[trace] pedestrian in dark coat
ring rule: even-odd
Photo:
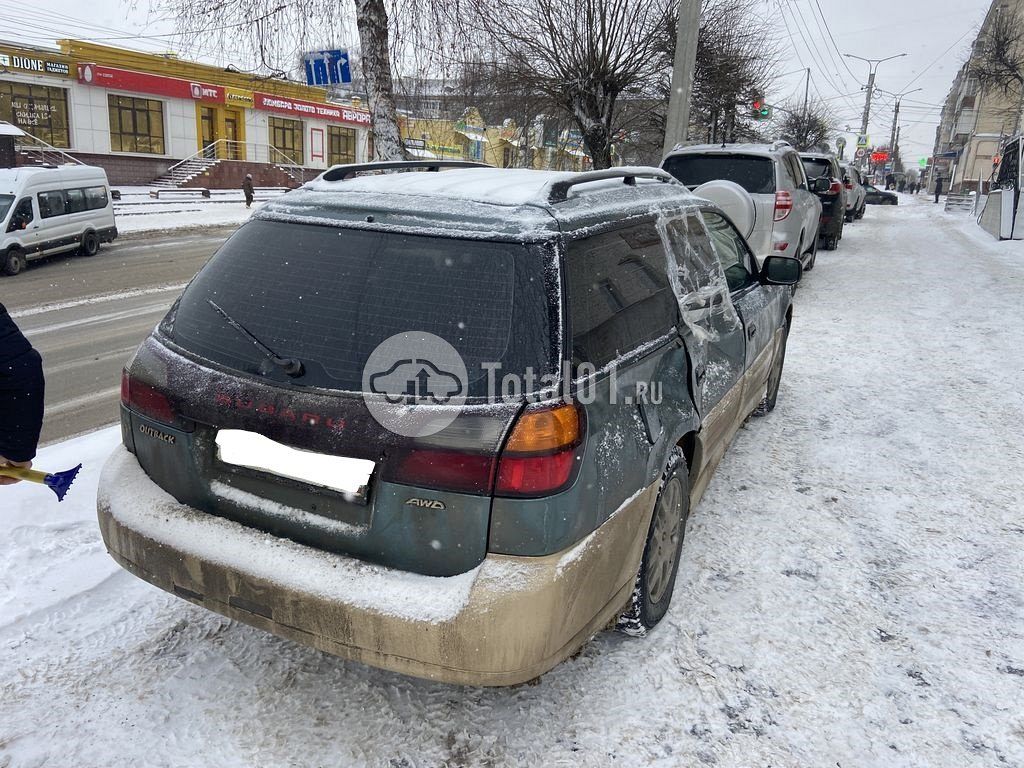
[[[254,189],[251,174],[247,174],[243,182],[242,189],[245,197],[246,207],[249,209],[254,199]]]
[[[18,328],[4,306],[0,303],[0,466],[8,465],[30,467],[31,461],[35,456],[42,424],[43,413],[44,383],[41,357]],[[12,478],[0,477],[0,485],[19,482]]]
[[[934,202],[937,203],[939,202],[939,197],[942,192],[943,186],[943,180],[941,175],[937,175],[935,179]]]

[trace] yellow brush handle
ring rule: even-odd
[[[0,476],[4,476],[43,484],[47,473],[42,471],[19,467],[8,466],[0,467]]]

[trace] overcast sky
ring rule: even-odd
[[[827,101],[833,108],[840,127],[859,131],[868,64],[840,56],[840,52],[874,59],[902,53],[908,56],[880,64],[876,79],[877,87],[896,93],[920,87],[921,91],[906,96],[901,105],[901,147],[908,162],[930,154],[942,101],[991,0],[959,0],[955,5],[929,0],[861,0],[857,2],[826,0],[764,0],[762,7],[767,26],[781,41],[784,53],[777,85],[768,100],[783,103],[804,98],[804,67],[811,67],[811,94]],[[87,0],[87,15],[82,0],[0,0],[0,16],[6,22],[2,37],[37,45],[51,45],[56,38],[70,36],[149,51],[176,50],[180,39],[167,34],[174,32],[173,22],[150,12],[146,0]],[[869,133],[873,143],[887,144],[892,122],[892,98],[880,93],[873,104]],[[221,65],[232,63],[245,67],[245,62],[232,61],[222,52],[208,50],[199,58]],[[846,135],[852,148],[855,134]]]

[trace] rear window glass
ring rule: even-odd
[[[831,163],[827,160],[823,159],[811,159],[803,158],[802,163],[806,174],[809,179],[820,177],[832,178],[833,175]]]
[[[650,223],[609,232],[570,243],[567,250],[566,268],[573,342],[572,356],[574,364],[587,363],[600,367],[671,330],[677,322],[678,308],[668,280],[666,256],[663,242],[654,224]]]
[[[737,183],[750,193],[755,194],[774,193],[776,188],[774,166],[771,159],[751,156],[715,154],[711,155],[684,154],[671,156],[666,159],[663,166],[670,174],[692,189],[708,181],[722,179]]]
[[[509,373],[525,376],[528,367],[539,377],[557,369],[550,332],[554,309],[550,251],[544,246],[474,241],[259,220],[246,224],[228,240],[185,290],[172,321],[165,322],[161,329],[184,348],[224,366],[256,374],[265,360],[257,349],[208,304],[210,299],[278,355],[301,359],[307,372],[292,383],[360,392],[364,363],[377,345],[396,334],[422,330],[439,336],[454,346],[466,363],[470,397],[487,395],[487,364],[500,363],[499,376]]]

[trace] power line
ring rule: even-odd
[[[950,51],[964,39],[969,34],[975,29],[970,28],[928,65],[904,86],[900,91],[904,91],[937,63]]]
[[[856,83],[860,82],[859,78],[852,70],[846,62],[842,54],[837,45],[827,21],[824,15],[818,0],[814,0],[816,6],[823,22],[824,22],[826,31],[834,49],[839,56],[839,60]]]

